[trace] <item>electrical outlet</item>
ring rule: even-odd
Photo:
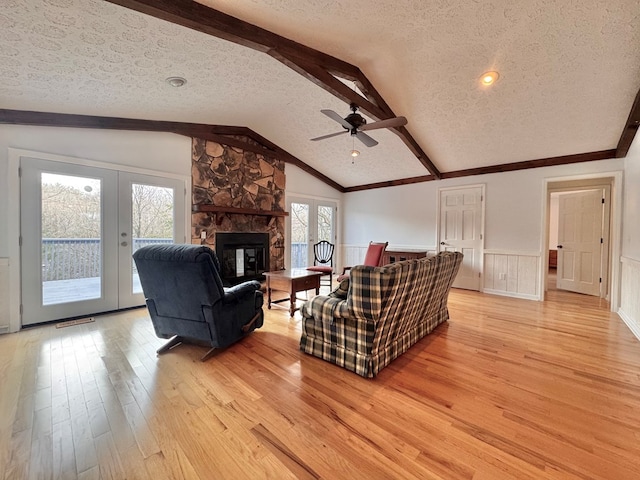
[[[201,241],[202,240],[206,240],[207,236],[207,234],[206,230],[202,230],[200,234]]]

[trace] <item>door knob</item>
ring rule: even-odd
[[[561,245],[557,245],[558,250],[559,249],[562,249],[564,247]]]
[[[446,245],[446,244],[443,240],[442,242],[441,240],[440,245]]]
[[[125,247],[126,246],[129,244],[125,241],[123,241],[122,243],[121,241],[121,246]]]

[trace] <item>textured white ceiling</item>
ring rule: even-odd
[[[203,0],[203,3],[359,66],[397,114],[408,117],[408,129],[442,172],[612,148],[616,146],[640,82],[640,0],[585,0],[578,2],[540,0],[464,2],[449,0],[359,0],[341,1],[319,0]],[[428,174],[395,134],[381,129],[370,133],[381,144],[371,149],[355,142],[362,154],[353,164],[349,155],[353,140],[346,135],[320,142],[309,142],[309,138],[341,130],[340,126],[320,113],[321,108],[331,108],[346,117],[348,106],[266,55],[98,0],[1,0],[0,5],[0,107],[4,108],[247,126],[341,184],[350,186]],[[486,70],[498,70],[502,78],[490,89],[479,87],[478,78]],[[184,76],[189,82],[181,90],[170,87],[163,80],[172,75]]]

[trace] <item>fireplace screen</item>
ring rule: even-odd
[[[218,233],[216,237],[216,252],[221,264],[222,281],[229,286],[253,279],[262,279],[262,274],[269,269],[269,237],[267,233]]]

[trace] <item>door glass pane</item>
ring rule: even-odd
[[[333,208],[329,206],[319,205],[317,208],[317,228],[318,236],[317,241],[325,240],[332,243],[333,234]]]
[[[42,289],[43,305],[48,305],[81,301],[101,297],[102,260],[101,255],[101,179],[46,173],[41,173],[41,193]]]
[[[131,187],[132,203],[132,253],[143,246],[153,244],[174,244],[173,236],[174,228],[174,192],[172,188],[163,187],[133,183]],[[131,261],[132,269],[132,294],[141,293],[142,291],[135,263]]]
[[[295,203],[291,202],[291,268],[303,268],[308,266],[309,244],[309,218],[310,210],[308,204]]]

